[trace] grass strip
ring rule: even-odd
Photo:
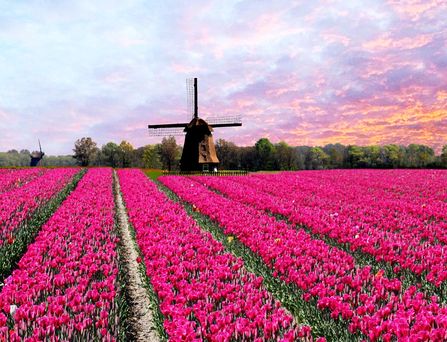
[[[143,169],[144,172],[150,179],[155,180],[160,176],[164,175],[162,170],[154,169]]]

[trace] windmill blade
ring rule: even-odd
[[[185,134],[184,130],[184,126],[182,127],[169,127],[153,128],[149,127],[148,132],[149,132],[149,136],[181,136]]]
[[[187,104],[187,120],[188,122],[192,120],[194,116],[194,80],[193,78],[190,78],[186,79],[186,84]]]
[[[232,116],[217,116],[207,117],[206,122],[212,126],[215,125],[227,125],[238,126],[242,125],[241,115],[234,115]]]
[[[42,153],[41,142],[40,144],[40,139],[38,139],[39,147],[41,153]]]

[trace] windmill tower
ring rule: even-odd
[[[38,140],[39,144],[39,148],[40,152],[38,151],[33,151],[30,155],[31,160],[30,162],[30,166],[33,167],[37,166],[40,161],[43,157],[45,153],[43,152],[42,151],[41,147],[40,140]]]
[[[193,79],[188,79],[186,84],[187,88],[188,110],[189,115],[193,112],[191,121],[184,123],[160,124],[148,125],[150,135],[155,136],[180,135],[186,134],[180,164],[181,171],[207,171],[217,169],[219,162],[216,153],[212,134],[215,128],[242,126],[240,117],[209,117],[206,121],[198,116],[198,93],[197,78]]]

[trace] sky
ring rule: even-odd
[[[251,145],[264,136],[275,142],[284,141],[291,145],[322,145],[339,142],[345,144],[426,144],[438,151],[447,141],[447,0],[343,0],[337,1],[249,0],[127,1],[103,0],[0,0],[0,152],[12,149],[36,149],[39,137],[47,154],[71,154],[75,139],[90,137],[100,146],[110,141],[128,140],[135,147],[161,142],[161,138],[148,135],[147,124],[185,122],[188,117],[185,78],[199,77],[199,117],[209,117],[241,115],[243,124],[241,128],[215,128],[214,137],[232,141],[239,145]]]

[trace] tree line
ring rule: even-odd
[[[13,149],[6,152],[0,152],[0,167],[22,167],[30,165],[30,151],[26,149],[18,150]],[[70,155],[62,155],[58,156],[46,156],[39,162],[39,166],[75,166],[77,163],[75,159]]]
[[[245,170],[249,171],[268,170],[311,170],[341,168],[447,168],[447,144],[443,147],[441,153],[437,156],[431,147],[414,143],[407,146],[393,144],[364,146],[335,144],[330,144],[323,146],[291,146],[284,142],[272,143],[266,138],[261,138],[252,146],[238,146],[232,142],[221,139],[216,141],[216,152],[220,161],[220,170]],[[173,170],[178,170],[182,148],[176,142],[174,137],[164,137],[161,143],[135,148],[128,142],[123,140],[120,144],[109,142],[99,147],[89,136],[76,140],[72,155],[60,156],[47,156],[42,159],[40,166],[69,166],[73,165],[90,166],[132,167]],[[30,159],[28,150],[11,150],[7,152],[0,153],[0,166],[28,166]]]
[[[413,144],[406,146],[391,144],[381,146],[377,145],[365,146],[334,144],[328,144],[324,146],[289,146],[285,141],[274,144],[265,138],[261,138],[254,146],[244,147],[239,147],[232,143],[221,139],[216,142],[217,154],[221,161],[221,168],[239,168],[249,170],[311,170],[341,168],[447,168],[447,145],[444,146],[440,155],[436,155],[433,149],[427,145]]]

